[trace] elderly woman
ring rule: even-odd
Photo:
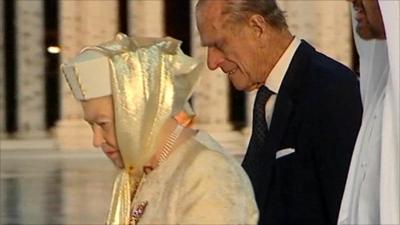
[[[75,98],[81,102],[85,119],[91,126],[93,133],[93,146],[101,148],[104,152],[121,170],[115,180],[107,224],[257,224],[258,212],[251,186],[248,178],[238,163],[228,154],[209,136],[203,132],[183,126],[174,118],[187,108],[187,101],[198,78],[198,64],[179,50],[180,42],[171,38],[129,38],[122,34],[118,34],[115,39],[97,46],[85,48],[71,63],[62,65],[62,70]]]

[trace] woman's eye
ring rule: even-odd
[[[98,123],[98,126],[102,127],[102,128],[106,126],[108,124],[105,122],[102,122]]]

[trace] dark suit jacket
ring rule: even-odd
[[[295,53],[283,80],[276,101],[272,119],[264,148],[256,151],[246,153],[243,166],[250,178],[254,188],[256,199],[260,212],[260,224],[316,224],[336,224],[342,196],[354,145],[361,122],[362,112],[362,107],[358,80],[354,73],[339,63],[318,52],[303,40]],[[276,159],[276,152],[285,148],[295,148],[295,153]]]

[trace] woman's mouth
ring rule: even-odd
[[[105,154],[109,157],[111,157],[119,152],[118,150],[113,150],[115,151],[104,151]]]
[[[114,148],[110,146],[105,143],[103,144],[105,145],[101,146],[101,147],[104,153],[109,157],[113,156],[117,153],[119,153],[119,150]]]

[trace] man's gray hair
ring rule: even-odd
[[[285,29],[288,27],[286,21],[284,13],[278,6],[276,0],[223,0],[227,2],[224,7],[223,14],[228,14],[233,22],[239,22],[244,21],[253,14],[258,14],[264,17],[264,18],[270,25],[279,29]],[[198,0],[198,7],[203,4],[206,0]]]

